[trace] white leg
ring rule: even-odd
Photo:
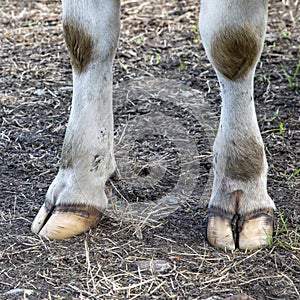
[[[107,200],[104,190],[105,183],[116,167],[113,152],[113,121],[112,98],[112,64],[117,44],[120,27],[119,15],[120,5],[120,0],[63,0],[63,24],[65,39],[70,53],[73,72],[73,91],[72,108],[63,146],[61,166],[58,174],[50,186],[46,196],[46,201],[33,223],[32,230],[40,235],[55,239],[61,239],[73,236],[87,230],[99,221],[99,211],[106,208]]]
[[[262,50],[267,21],[267,0],[232,0],[228,1],[220,0],[202,0],[199,27],[206,52],[217,74],[221,89],[222,103],[221,117],[218,133],[214,145],[214,183],[209,208],[208,225],[207,232],[209,241],[213,246],[229,249],[234,249],[238,247],[242,249],[252,249],[268,245],[268,235],[272,235],[273,227],[273,211],[275,207],[273,202],[267,194],[267,165],[262,138],[258,127],[253,96],[253,81],[255,69]]]

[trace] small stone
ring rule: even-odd
[[[34,292],[34,290],[24,289],[20,289],[21,288],[17,289],[13,289],[4,293],[3,295],[6,296],[18,295],[22,294],[24,296],[29,296],[33,294]]]
[[[35,95],[40,96],[47,94],[46,93],[44,89],[37,89],[34,93]]]
[[[237,294],[239,295],[234,295],[226,298],[223,300],[255,300],[255,299],[245,294]]]
[[[171,270],[171,266],[167,261],[163,260],[151,260],[147,261],[137,261],[135,264],[137,268],[141,271],[149,271],[154,274],[161,273],[168,271],[170,268]]]

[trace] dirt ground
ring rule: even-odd
[[[259,124],[265,144],[269,166],[268,189],[277,206],[274,238],[269,248],[250,252],[239,251],[227,252],[210,248],[205,238],[206,209],[211,183],[211,148],[219,117],[221,103],[216,77],[205,55],[197,29],[197,21],[200,4],[193,0],[150,0],[144,1],[124,0],[122,4],[122,31],[114,67],[116,155],[120,174],[107,184],[110,205],[105,219],[96,229],[70,240],[59,242],[43,240],[30,232],[31,222],[42,204],[48,187],[58,170],[61,147],[69,113],[72,93],[72,77],[67,51],[63,40],[61,21],[61,3],[57,1],[15,1],[1,0],[0,46],[1,68],[0,87],[0,237],[0,299],[208,299],[222,299],[243,293],[255,299],[300,299],[300,69],[300,20],[296,5],[299,1],[270,0],[269,22],[264,51],[255,76],[255,97]]]

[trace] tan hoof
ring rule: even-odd
[[[40,236],[45,237],[50,239],[59,240],[67,239],[87,231],[91,228],[96,227],[99,222],[101,214],[97,209],[89,206],[83,205],[79,205],[57,206],[49,210],[45,204],[44,204],[39,211],[33,222],[31,229],[33,233],[39,234]]]
[[[267,211],[261,212],[250,216],[246,214],[239,222],[241,225],[240,226],[238,237],[239,235],[239,248],[242,249],[254,250],[260,248],[266,247],[270,245],[270,240],[273,234],[273,211],[269,210],[265,210]]]
[[[231,218],[227,218],[223,213],[219,212],[210,212],[208,217],[207,234],[207,238],[209,242],[212,246],[226,250],[234,250],[235,248],[235,243],[233,235],[231,222],[232,220]]]

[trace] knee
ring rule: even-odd
[[[71,63],[75,71],[79,73],[83,72],[92,59],[94,50],[94,45],[92,37],[81,28],[72,24],[72,23],[65,22],[63,25],[64,35],[67,46],[70,53],[71,59]]]
[[[262,47],[262,35],[249,25],[243,25],[241,26],[225,26],[218,31],[213,37],[209,49],[211,61],[215,69],[224,76],[231,80],[236,81],[240,80],[246,77],[255,67],[261,53]]]
[[[120,29],[120,0],[113,0],[91,1],[88,3],[85,1],[76,1],[76,5],[70,1],[65,0],[63,3],[63,28],[65,40],[71,57],[71,62],[74,70],[78,73],[84,72],[88,65],[93,61],[112,61],[116,50]]]
[[[229,79],[235,81],[243,80],[252,70],[253,72],[262,50],[267,21],[267,0],[253,0],[249,1],[233,0],[229,2],[220,0],[203,0],[200,13],[199,24],[202,41],[209,59],[217,72]]]
[[[105,60],[108,59],[112,60],[115,54],[116,49],[118,40],[119,32],[119,28],[118,24],[116,25],[115,32],[108,32],[101,34],[101,33],[97,36],[92,32],[90,32],[83,27],[75,23],[66,21],[63,25],[64,35],[67,46],[70,53],[71,59],[71,63],[75,71],[78,73],[85,71],[86,67],[95,59]]]

